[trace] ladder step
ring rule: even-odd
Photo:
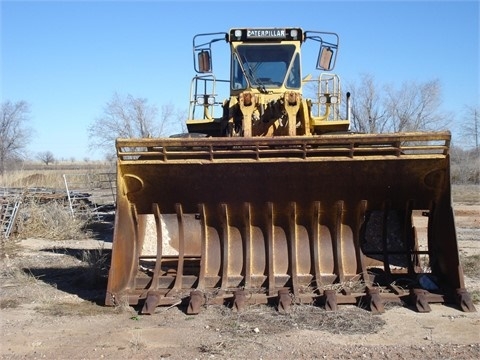
[[[21,201],[17,199],[13,200],[8,200],[1,203],[0,222],[0,233],[3,239],[7,239],[10,235],[15,223],[16,217]]]

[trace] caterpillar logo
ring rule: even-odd
[[[247,38],[286,38],[286,33],[285,29],[257,29],[253,30],[247,30]]]

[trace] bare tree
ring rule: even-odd
[[[15,158],[21,157],[22,153],[31,137],[32,130],[26,126],[26,123],[29,119],[28,115],[30,111],[29,104],[24,101],[12,102],[7,100],[1,104],[0,123],[0,175],[3,175],[5,171],[6,162]]]
[[[385,108],[382,105],[382,89],[377,85],[373,76],[369,74],[364,74],[361,79],[361,85],[353,85],[351,89],[348,90],[352,93],[351,104],[351,112],[352,130],[360,132],[373,133],[379,133],[384,132],[388,121]]]
[[[440,111],[441,99],[441,86],[439,80],[437,79],[423,83],[411,82],[406,82],[398,89],[391,87],[387,87],[385,106],[390,122],[390,131],[396,132],[426,130],[435,130],[444,128],[448,125],[447,114]]]
[[[452,145],[450,150],[451,158],[451,179],[453,183],[474,184],[480,184],[480,153],[475,148],[467,149],[453,145]]]
[[[90,142],[90,148],[95,149],[99,148],[109,153],[113,153],[116,138],[142,138],[163,136],[168,130],[169,124],[173,119],[176,113],[175,107],[171,104],[163,105],[159,116],[157,107],[148,103],[147,99],[143,98],[136,98],[131,95],[123,96],[115,93],[110,101],[104,107],[103,114],[99,117],[88,127],[88,131]]]
[[[55,158],[52,152],[50,151],[46,151],[42,152],[39,152],[37,155],[37,159],[44,163],[47,166],[55,161]]]
[[[480,127],[480,110],[478,107],[474,107],[466,106],[466,112],[462,126],[461,133],[462,137],[465,141],[465,143],[469,145],[473,145],[478,153],[479,149]]]
[[[403,83],[400,88],[377,84],[372,75],[368,74],[362,76],[359,84],[351,84],[349,90],[352,94],[351,103],[352,110],[351,114],[352,130],[361,132],[374,133],[434,130],[445,128],[448,123],[448,114],[440,111],[441,99],[441,86],[438,80],[428,81],[424,83],[410,82]]]

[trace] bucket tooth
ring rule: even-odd
[[[203,292],[196,290],[190,292],[190,300],[187,309],[187,314],[190,315],[195,315],[199,313],[200,311],[200,307],[205,304],[205,297]]]
[[[335,290],[329,289],[325,290],[324,289],[324,294],[325,310],[328,311],[337,311],[338,309],[337,295]]]
[[[237,290],[236,292],[235,290],[234,296],[233,309],[238,312],[240,312],[244,310],[247,300],[247,292],[244,290]]]
[[[291,305],[292,305],[292,298],[288,289],[279,289],[278,292],[278,311],[283,314],[288,313],[289,313]]]
[[[430,312],[431,310],[430,306],[427,300],[427,292],[424,290],[415,288],[410,290],[410,298],[413,305],[418,312],[423,313]]]
[[[376,288],[367,287],[367,298],[368,304],[370,311],[374,314],[380,314],[385,312],[384,305],[384,303],[380,295],[379,290],[380,289]]]
[[[150,291],[147,295],[144,305],[141,311],[142,314],[145,314],[150,315],[154,313],[156,308],[160,302],[160,294]]]
[[[456,301],[461,310],[465,312],[476,312],[476,309],[474,305],[470,295],[466,290],[465,288],[458,288],[460,289],[456,289]]]

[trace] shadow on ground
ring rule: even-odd
[[[93,302],[99,305],[104,305],[107,284],[108,272],[111,256],[111,250],[101,249],[95,249],[91,250],[66,248],[62,249],[54,248],[42,249],[42,251],[61,253],[67,256],[75,258],[81,261],[78,265],[62,265],[59,260],[59,266],[38,268],[32,267],[21,269],[26,273],[33,276],[37,279],[57,288],[58,290],[73,294],[85,300]]]

